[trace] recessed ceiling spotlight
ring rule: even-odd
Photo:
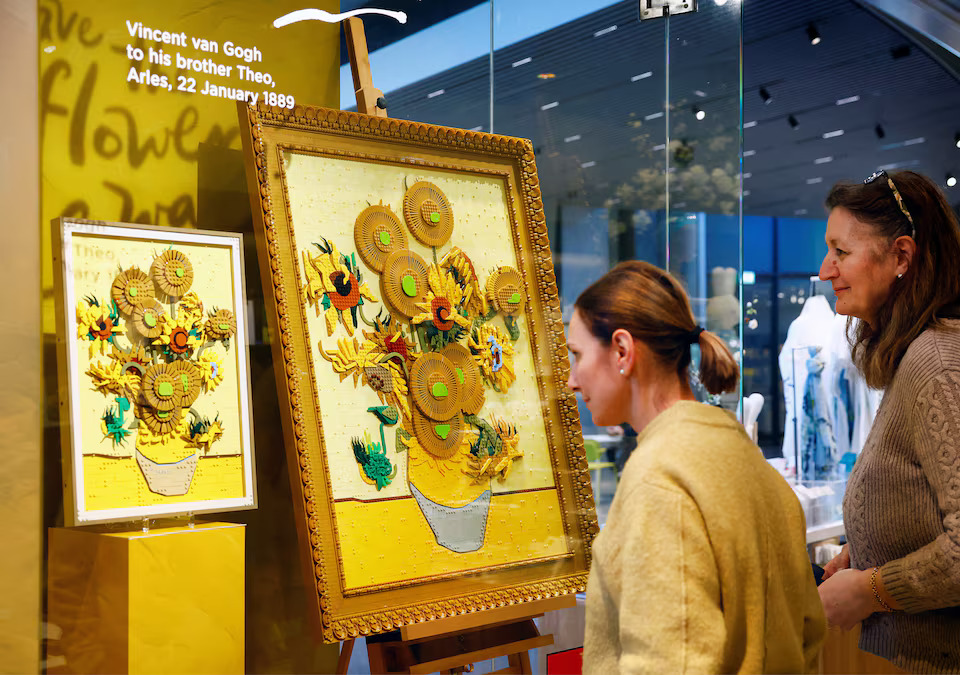
[[[764,104],[770,104],[773,100],[771,95],[765,87],[761,87],[759,90],[759,94]]]
[[[960,148],[960,132],[958,132],[955,136],[955,144],[957,148]]]
[[[955,175],[948,173],[946,177],[946,185],[949,187],[953,187],[957,185],[957,179]]]
[[[698,106],[694,105],[692,108],[692,111],[698,121],[704,120],[706,116],[706,112]]]
[[[788,116],[787,121],[791,128],[795,130],[799,127],[799,123],[795,116],[791,114]]]
[[[806,31],[807,35],[812,45],[818,45],[821,41],[821,37],[817,29],[813,23],[808,25]]]
[[[874,130],[876,135],[878,139],[883,139],[885,136],[885,130],[881,124],[877,124]]]

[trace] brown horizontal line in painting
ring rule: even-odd
[[[370,503],[396,500],[413,499],[413,495],[405,495],[401,496],[397,496],[368,499],[362,499],[355,497],[340,498],[333,500],[335,504],[346,502],[351,502]],[[549,486],[547,487],[535,488],[516,490],[505,492],[492,492],[491,498],[508,495],[537,492],[542,491],[557,490],[557,486]]]

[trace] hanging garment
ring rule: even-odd
[[[809,357],[806,347],[820,347],[822,353],[830,338],[830,327],[834,321],[834,313],[825,297],[817,295],[807,299],[799,317],[791,323],[778,359],[783,383],[785,410],[784,433],[782,449],[787,468],[795,468],[798,452],[804,446],[796,444],[802,432],[801,424],[803,401],[807,377],[807,361]],[[819,387],[818,398],[828,402],[830,396],[821,377],[816,380]]]
[[[854,375],[855,371],[852,361],[850,346],[846,336],[847,316],[836,314],[830,326],[831,333],[827,348],[826,359],[827,364],[823,376],[829,399],[828,405],[836,444],[836,459],[842,457],[851,451],[851,445],[855,416],[853,401],[853,383],[851,379]]]
[[[830,353],[827,367],[831,370],[829,386],[833,389],[833,396],[843,400],[843,405],[846,409],[846,419],[849,442],[845,448],[841,438],[843,422],[835,420],[834,429],[838,442],[838,451],[840,458],[849,453],[856,457],[862,449],[873,423],[883,396],[883,391],[870,388],[852,360],[852,351],[846,330],[847,316],[837,315],[833,328],[833,336],[830,343]],[[850,336],[855,333],[858,319],[853,318],[850,329]],[[838,404],[837,420],[842,413]]]
[[[802,407],[803,412],[801,437],[802,441],[801,466],[797,473],[805,480],[824,480],[833,478],[837,451],[829,406],[830,399],[824,386],[823,375],[826,362],[821,353],[821,347],[811,346],[806,349],[809,357],[805,362],[807,375],[804,387]]]

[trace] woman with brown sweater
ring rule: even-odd
[[[870,386],[886,389],[876,420],[848,481],[844,503],[844,517],[848,546],[826,567],[825,580],[819,589],[829,623],[848,629],[862,621],[860,647],[906,669],[922,672],[960,672],[960,320],[960,225],[940,189],[929,179],[912,171],[880,172],[861,184],[837,184],[828,196],[827,252],[819,278],[831,281],[837,296],[836,312],[860,319],[851,335],[854,361]]]

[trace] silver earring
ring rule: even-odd
[[[897,276],[898,280],[899,279],[903,277],[903,273],[899,273]]]
[[[623,370],[622,367],[619,371],[619,374],[622,376],[626,375],[625,374],[624,368]]]

